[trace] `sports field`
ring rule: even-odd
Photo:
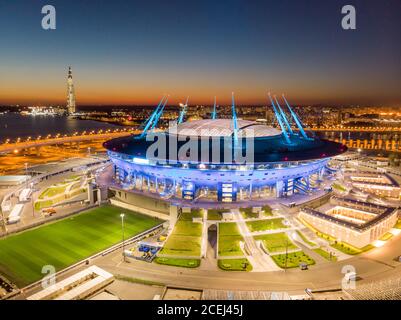
[[[103,206],[44,226],[15,235],[0,240],[0,273],[21,287],[40,279],[44,276],[41,272],[43,266],[52,265],[58,271],[117,243],[122,240],[122,234],[120,213],[125,212],[125,238],[133,236],[161,223],[162,221],[157,219],[112,206]]]

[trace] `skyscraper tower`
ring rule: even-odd
[[[76,111],[76,106],[75,93],[73,81],[72,76],[72,70],[70,66],[68,71],[67,88],[67,110],[69,114],[75,113]]]

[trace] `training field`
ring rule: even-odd
[[[125,212],[125,238],[133,236],[161,223],[161,220],[131,212],[127,210],[111,206],[103,206],[38,228],[5,238],[0,240],[0,273],[15,283],[20,287],[26,285],[42,278],[41,270],[44,265],[53,265],[58,271],[81,260],[122,241],[122,233],[120,213]]]

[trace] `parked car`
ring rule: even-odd
[[[42,215],[45,217],[50,217],[56,214],[58,212],[53,208],[47,208],[42,210]]]

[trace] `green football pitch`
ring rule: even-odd
[[[44,275],[41,268],[46,265],[53,265],[58,272],[64,268],[122,241],[122,233],[120,213],[124,212],[125,234],[126,238],[136,235],[163,222],[157,219],[112,206],[102,206],[50,224],[5,238],[0,240],[0,273],[20,287],[41,279]]]

